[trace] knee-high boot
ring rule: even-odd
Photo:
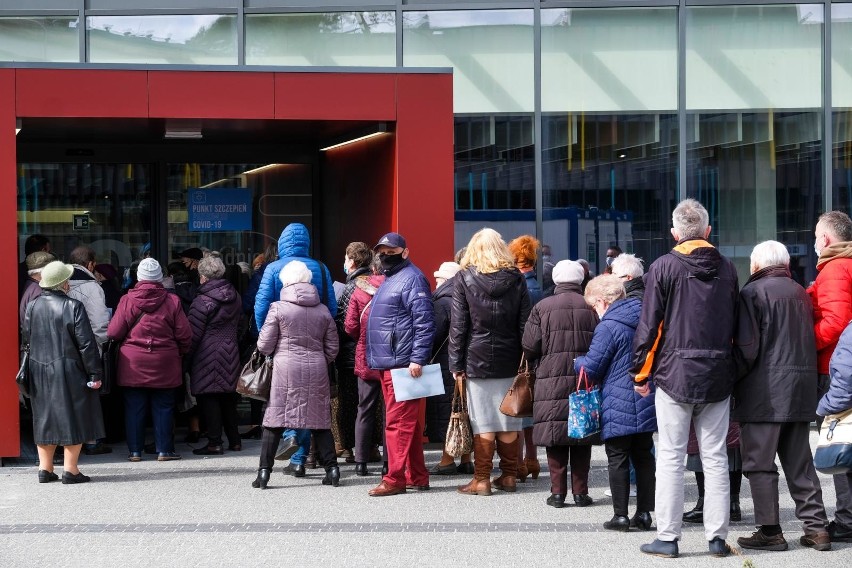
[[[496,444],[497,452],[500,458],[499,466],[502,472],[500,476],[492,480],[492,485],[495,489],[508,492],[515,492],[518,469],[518,452],[519,446],[517,442],[506,443],[497,439]]]
[[[466,485],[458,487],[458,492],[470,495],[483,495],[487,496],[492,494],[491,487],[490,476],[493,465],[493,458],[495,442],[487,440],[475,434],[473,442],[475,471],[473,479]]]

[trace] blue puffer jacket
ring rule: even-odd
[[[283,230],[278,242],[279,259],[269,264],[263,274],[255,299],[254,309],[256,325],[258,329],[262,328],[271,303],[280,300],[281,291],[283,286],[278,275],[285,265],[294,260],[303,261],[311,271],[313,275],[311,282],[316,288],[321,299],[325,298],[325,303],[333,317],[337,314],[337,304],[333,286],[333,281],[327,267],[321,263],[309,257],[310,237],[306,226],[300,223],[291,223]],[[325,275],[326,292],[323,294],[323,271]]]
[[[407,259],[396,267],[377,291],[373,299],[367,324],[366,344],[368,365],[371,369],[384,370],[409,366],[411,362],[423,365],[428,364],[431,358],[435,328],[431,291],[428,282],[422,272]]]
[[[842,333],[830,360],[829,368],[830,376],[830,387],[828,391],[819,402],[817,410],[817,415],[824,416],[840,413],[852,408],[852,324],[849,324]]]
[[[632,362],[632,343],[641,312],[641,302],[633,297],[614,302],[606,312],[595,330],[588,354],[577,358],[574,363],[577,374],[583,366],[590,380],[596,383],[603,383],[602,398],[602,440],[611,438],[656,431],[657,427],[654,402],[653,383],[651,395],[644,398],[634,391],[634,384],[629,372]]]

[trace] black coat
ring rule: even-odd
[[[435,331],[433,342],[432,363],[439,363],[441,367],[445,394],[426,398],[426,426],[425,433],[430,442],[436,443],[445,441],[451,410],[451,406],[454,389],[454,379],[449,369],[448,355],[449,349],[449,332],[455,275],[436,289],[432,296],[434,313]]]
[[[557,285],[553,296],[545,298],[533,307],[523,335],[523,349],[530,361],[538,361],[533,404],[533,439],[535,444],[541,446],[558,446],[599,443],[599,436],[578,440],[567,437],[568,397],[577,388],[573,360],[587,353],[591,344],[598,318],[582,297],[580,284],[561,283]]]
[[[193,395],[204,394],[230,393],[235,392],[237,380],[240,370],[240,354],[237,336],[237,329],[242,312],[241,298],[235,289],[226,279],[214,279],[206,282],[198,288],[198,294],[192,303],[188,317],[192,331],[192,341],[191,390]]]
[[[30,350],[30,389],[32,406],[34,439],[36,444],[51,445],[73,445],[105,437],[98,392],[85,386],[88,380],[101,380],[102,365],[97,344],[83,304],[67,296],[64,292],[47,290],[31,303],[23,325],[24,338],[29,338]]]
[[[812,302],[803,288],[792,280],[786,266],[772,266],[761,270],[752,275],[740,293],[735,348],[739,379],[734,388],[734,406],[731,419],[741,422],[808,422],[812,420],[817,406],[817,355],[814,331]]]
[[[523,275],[516,269],[502,269],[493,273],[484,274],[471,267],[457,273],[454,284],[449,343],[449,367],[452,372],[463,371],[471,378],[505,378],[514,376],[517,372],[521,357],[521,340],[525,324],[531,309],[530,299]]]
[[[677,402],[691,404],[702,404],[722,401],[731,395],[736,371],[732,353],[738,295],[737,273],[733,263],[722,255],[709,243],[700,239],[686,239],[651,265],[645,278],[646,287],[640,320],[633,342],[634,357],[631,373],[637,384],[644,384],[650,377],[656,385]]]

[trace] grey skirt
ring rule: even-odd
[[[506,378],[496,378],[482,379],[468,378],[465,382],[467,386],[468,410],[473,434],[496,432],[522,431],[523,423],[523,418],[516,418],[505,415],[499,411],[499,407],[508,390],[512,384],[515,376]]]

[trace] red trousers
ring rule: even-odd
[[[388,473],[383,479],[386,483],[400,488],[409,485],[420,485],[424,486],[429,484],[429,476],[425,463],[422,442],[423,431],[420,422],[420,399],[402,402],[396,402],[390,371],[382,371],[381,383],[386,409],[385,428],[386,442],[386,454],[388,461]]]

